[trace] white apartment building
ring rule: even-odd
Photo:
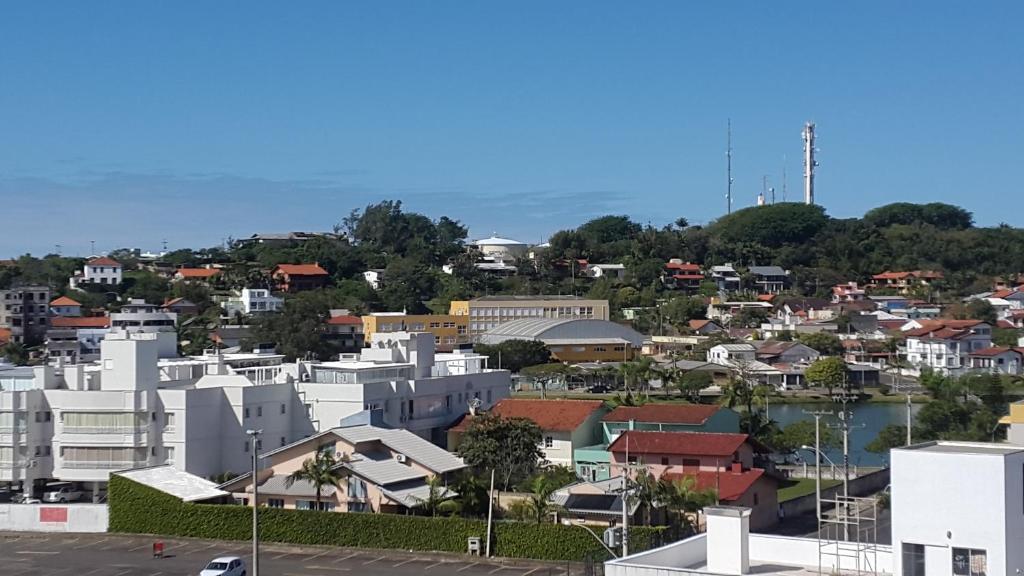
[[[397,428],[404,428],[439,445],[444,445],[446,427],[467,411],[470,401],[479,400],[483,409],[510,395],[511,379],[508,371],[485,368],[487,357],[471,352],[435,353],[434,336],[428,333],[390,332],[374,334],[368,347],[356,357],[335,362],[301,363],[296,388],[305,399],[310,419],[318,430],[337,426],[341,419],[365,410],[382,410],[384,424]]]
[[[749,533],[750,508],[719,506],[705,508],[707,532],[658,548],[609,561],[605,565],[606,576],[715,576],[819,574],[890,574],[894,576],[1014,576],[1021,573],[1024,559],[1024,447],[990,443],[932,442],[891,450],[891,546],[843,540],[831,535],[820,539]]]
[[[341,419],[370,408],[382,410],[385,423],[443,443],[443,430],[468,410],[469,399],[478,398],[485,407],[510,394],[509,372],[484,369],[486,357],[474,354],[434,354],[432,335],[395,333],[379,339],[357,359],[319,364],[283,364],[281,354],[210,354],[188,358],[159,358],[169,333],[138,333],[114,330],[101,343],[101,359],[96,363],[26,368],[6,366],[0,370],[0,481],[15,482],[36,493],[47,480],[77,481],[102,491],[111,471],[168,463],[179,469],[203,477],[248,470],[252,458],[245,430],[263,429],[262,445],[270,450],[340,424]]]
[[[177,314],[163,309],[156,305],[147,303],[140,299],[132,299],[119,310],[121,311],[110,314],[111,326],[112,330],[120,329],[134,334],[145,333],[169,335],[160,339],[161,343],[159,353],[159,358],[172,358],[177,356],[176,326],[177,320]]]
[[[941,374],[960,375],[970,369],[970,354],[992,347],[992,330],[989,324],[975,320],[922,320],[920,328],[906,331],[906,359],[913,369],[929,368]]]
[[[228,298],[222,305],[227,316],[231,317],[239,313],[247,316],[257,314],[280,311],[283,306],[284,300],[273,295],[269,289],[251,288],[243,288],[238,295]]]
[[[91,259],[84,264],[82,272],[76,272],[69,280],[69,285],[71,289],[79,289],[80,285],[85,284],[95,284],[115,286],[122,283],[123,275],[123,266],[113,259],[106,257],[99,257]]]

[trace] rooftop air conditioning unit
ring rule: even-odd
[[[405,463],[406,461],[406,456],[403,454],[396,454],[395,457],[396,462],[401,463]]]

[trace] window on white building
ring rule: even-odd
[[[925,551],[923,545],[910,543],[903,543],[902,548],[902,574],[905,576],[925,576]]]
[[[284,508],[284,499],[270,498],[267,501],[267,506],[270,508]]]
[[[175,450],[174,447],[165,447],[165,462],[169,463],[173,463],[174,461]]]
[[[258,406],[257,409],[257,417],[262,417],[262,406]]]
[[[546,436],[544,439],[544,447],[547,448],[552,448],[553,446],[553,438],[550,436]]]
[[[985,550],[960,548],[952,548],[952,567],[954,576],[987,576],[987,554]]]

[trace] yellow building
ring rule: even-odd
[[[403,313],[380,312],[362,316],[365,342],[370,342],[374,333],[403,332],[428,332],[434,335],[435,347],[438,351],[451,351],[457,346],[469,343],[468,326],[468,318],[464,316],[446,315],[411,315]]]
[[[487,296],[465,301],[451,301],[450,314],[459,317],[468,318],[468,328],[470,337],[474,341],[486,331],[508,322],[527,319],[586,319],[609,320],[610,316],[608,300],[585,299],[575,296],[534,295],[524,296],[507,295],[509,296]]]

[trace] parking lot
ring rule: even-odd
[[[0,536],[0,576],[172,576],[195,575],[214,557],[229,555],[239,556],[249,564],[250,543],[184,539],[162,539],[165,545],[164,558],[153,558],[152,547],[155,538],[137,536],[5,533]],[[503,576],[573,576],[583,574],[583,567],[532,562],[506,562],[475,560],[471,557],[390,551],[351,550],[336,548],[304,548],[268,544],[261,546],[260,571],[264,576],[323,576],[350,573],[354,575]]]

